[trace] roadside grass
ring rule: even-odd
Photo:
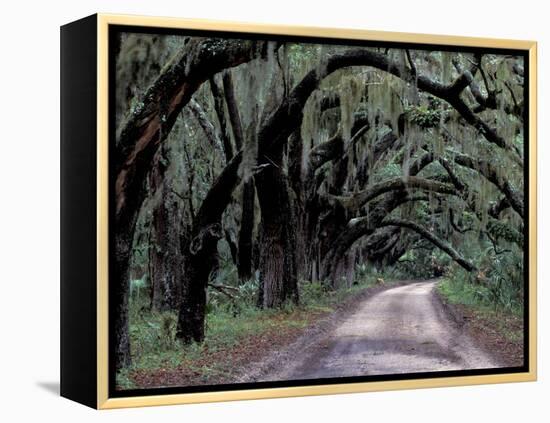
[[[496,301],[491,288],[478,284],[472,284],[462,277],[454,277],[450,276],[443,279],[437,286],[438,291],[445,301],[459,307],[461,312],[466,316],[472,326],[482,331],[490,332],[492,336],[499,337],[510,343],[519,344],[523,342],[523,314],[521,303],[510,301]]]
[[[480,284],[475,284],[467,281],[463,278],[455,278],[451,276],[443,279],[438,285],[438,292],[452,304],[460,304],[488,312],[503,313],[521,317],[523,308],[522,303],[511,301],[503,301],[495,297],[494,292],[491,288]]]
[[[256,294],[249,286],[245,286],[245,295],[236,295],[233,300],[213,292],[207,311],[205,339],[203,343],[183,346],[175,339],[177,316],[176,312],[158,312],[147,309],[147,298],[132,300],[130,306],[130,336],[132,359],[132,366],[117,373],[117,384],[120,389],[133,389],[149,384],[154,387],[157,379],[161,383],[171,378],[166,373],[173,374],[175,384],[202,384],[227,382],[240,366],[261,358],[274,345],[283,345],[297,337],[304,329],[334,310],[339,303],[380,282],[383,276],[379,274],[364,274],[352,284],[333,291],[325,282],[300,281],[300,305],[287,304],[280,309],[269,310],[259,309],[254,305]],[[162,377],[155,377],[160,372],[164,373]]]

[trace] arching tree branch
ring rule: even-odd
[[[456,195],[456,190],[452,185],[429,179],[422,178],[414,176],[410,176],[406,180],[400,177],[375,184],[370,187],[351,196],[331,196],[329,201],[338,201],[342,206],[351,211],[359,211],[365,204],[383,194],[392,191],[396,191],[416,188],[432,192],[436,192],[446,194]]]
[[[476,267],[456,251],[449,243],[438,237],[431,231],[412,221],[397,219],[384,219],[380,224],[380,226],[396,226],[409,229],[417,233],[432,243],[447,254],[462,267],[469,272],[476,270]]]
[[[515,189],[507,179],[499,175],[495,167],[487,161],[483,159],[475,159],[464,154],[457,153],[454,157],[455,163],[473,170],[477,171],[498,188],[505,196],[514,210],[523,218],[524,216],[524,206],[523,195],[519,191]]]

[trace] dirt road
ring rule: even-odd
[[[361,302],[348,313],[344,313],[324,332],[307,339],[307,335],[287,351],[271,358],[268,371],[254,378],[258,380],[282,380],[309,379],[350,376],[421,372],[499,367],[494,361],[474,345],[472,341],[449,316],[433,292],[437,281],[426,281],[391,288],[375,294]]]

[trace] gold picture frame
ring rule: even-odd
[[[95,403],[88,388],[67,383],[63,389],[63,376],[70,379],[69,373],[75,371],[76,364],[68,365],[62,378],[62,395],[99,409],[256,399],[408,389],[532,381],[537,379],[537,326],[536,311],[537,300],[536,287],[537,214],[537,42],[484,38],[375,31],[352,29],[319,28],[303,26],[273,25],[204,20],[120,15],[112,14],[96,14],[94,20],[97,50],[96,57],[96,108],[95,127],[97,139],[96,145],[95,200],[95,281],[95,344],[96,352],[89,359],[96,373]],[[528,371],[515,373],[457,376],[304,386],[261,388],[223,391],[116,397],[109,396],[109,274],[109,144],[109,62],[108,45],[109,29],[111,25],[135,26],[153,28],[200,30],[272,35],[389,42],[430,45],[514,49],[528,52],[529,68],[529,123],[528,211],[529,258],[528,305]],[[62,347],[62,359],[77,352]],[[69,337],[76,332],[66,329],[67,345],[73,341]],[[73,312],[64,309],[62,303],[62,315]],[[85,390],[87,394],[72,394]],[[71,118],[62,114],[66,122]]]

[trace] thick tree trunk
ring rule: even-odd
[[[207,290],[210,274],[217,263],[217,242],[222,237],[221,225],[215,224],[196,234],[187,248],[184,258],[184,265],[185,269],[182,300],[179,311],[176,337],[186,344],[193,342],[203,342],[205,334],[205,326]]]
[[[152,259],[150,281],[152,285],[152,307],[158,311],[177,310],[181,300],[182,254],[180,247],[179,231],[173,229],[180,227],[178,220],[179,216],[173,197],[166,192],[166,188],[163,184],[162,193],[158,205],[153,211],[153,219],[152,223],[154,238],[154,244],[152,248],[151,259]]]
[[[272,308],[281,306],[286,298],[285,285],[284,277],[286,272],[284,260],[285,246],[282,232],[282,228],[272,224],[262,223],[260,267],[260,282],[262,285],[262,293],[261,306],[265,308]]]
[[[217,264],[217,242],[223,236],[221,224],[221,218],[223,212],[231,200],[232,193],[238,181],[238,168],[243,154],[238,153],[228,164],[220,176],[213,184],[202,203],[194,219],[191,239],[184,249],[184,265],[185,271],[182,296],[178,319],[176,337],[186,344],[193,341],[200,342],[204,339],[205,323],[206,295],[210,274]]]
[[[282,306],[288,300],[298,304],[299,298],[298,294],[295,250],[296,246],[296,239],[293,231],[297,224],[296,218],[293,213],[287,178],[281,171],[277,163],[281,163],[281,156],[273,164],[256,176],[256,184],[258,188],[258,196],[262,212],[260,243],[260,282],[262,286],[261,295],[261,306],[265,308],[273,308]]]
[[[152,213],[150,247],[149,279],[151,286],[151,307],[158,311],[177,310],[181,296],[181,282],[182,266],[179,234],[185,233],[183,229],[175,229],[181,227],[181,219],[178,212],[178,203],[174,201],[174,196],[171,191],[169,183],[166,177],[167,163],[165,146],[163,146],[155,157],[154,166],[149,175],[149,188],[154,194],[154,207]]]

